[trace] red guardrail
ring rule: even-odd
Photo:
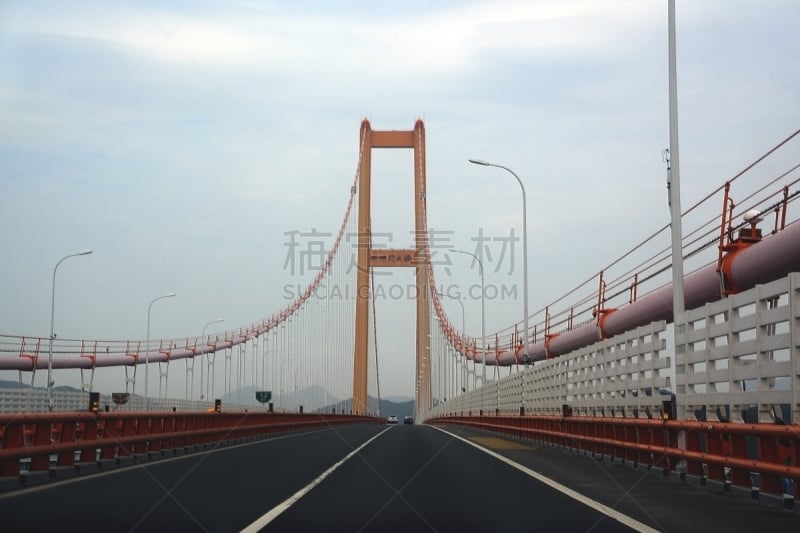
[[[661,468],[665,476],[674,471],[682,459],[686,463],[685,474],[698,476],[702,485],[709,479],[723,483],[727,489],[732,485],[751,489],[755,498],[761,492],[782,496],[789,507],[798,495],[798,482],[800,477],[800,425],[756,424],[745,424],[672,420],[559,416],[496,416],[472,417],[446,416],[427,421],[432,424],[451,424],[467,426],[575,449],[606,457],[616,458],[639,465]]]
[[[57,455],[56,467],[69,467],[79,463],[93,463],[97,461],[216,442],[353,422],[385,423],[383,419],[356,415],[263,413],[257,412],[140,412],[108,413],[75,412],[39,414],[0,415],[0,476],[19,476],[21,459],[30,459],[30,472],[50,470],[50,456]]]

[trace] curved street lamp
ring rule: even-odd
[[[469,159],[469,162],[478,165],[500,168],[510,173],[517,181],[520,186],[522,193],[523,221],[523,267],[524,315],[524,342],[522,355],[525,366],[529,361],[528,352],[528,273],[527,232],[527,219],[526,194],[524,184],[517,174],[507,167],[477,159]],[[522,400],[522,407],[521,414],[524,414],[524,387],[523,385]]]
[[[448,251],[452,252],[459,253],[471,256],[478,262],[480,269],[482,294],[481,295],[481,322],[482,340],[481,351],[483,355],[483,374],[482,383],[486,384],[486,352],[483,350],[486,350],[485,319],[485,286],[484,269],[482,261],[473,253],[457,249],[451,249]]]
[[[204,365],[203,367],[202,353],[201,355],[201,363],[200,386],[200,401],[204,400],[203,387],[203,382],[204,380],[203,371]],[[224,321],[223,317],[209,322],[203,326],[201,336],[201,340],[205,338],[205,332],[207,327],[213,324],[222,322]],[[192,395],[193,398],[193,392]]]
[[[52,376],[53,351],[54,327],[55,290],[56,274],[59,265],[68,258],[85,255],[92,254],[92,250],[88,249],[62,257],[56,264],[53,270],[51,297],[51,306],[50,329],[48,353],[47,393],[49,411],[53,411],[52,388],[53,383]]]
[[[158,300],[175,296],[175,292],[170,292],[170,293],[154,298],[150,303],[148,307],[147,322],[147,333],[145,351],[145,406],[147,411],[149,408],[148,381],[149,373],[148,369],[149,359],[149,350],[150,328],[150,316],[152,305]]]
[[[281,361],[279,382],[280,388],[279,405],[279,409],[283,410],[283,400],[284,388],[283,369],[286,363],[295,359],[294,354],[285,358]]]
[[[447,294],[436,291],[436,294],[440,297],[449,298],[455,301],[460,305],[462,313],[462,327],[461,332],[462,338],[466,339],[465,320],[465,309],[463,303],[460,298],[456,298]],[[464,367],[464,372],[462,372],[462,377],[463,385],[468,386],[468,381],[464,373],[468,371],[466,349],[465,347],[463,355],[465,360]],[[473,372],[473,390],[475,389],[476,385]],[[438,317],[434,315],[434,320],[440,321]],[[473,369],[475,364],[474,359],[473,360]]]

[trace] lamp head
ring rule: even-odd
[[[743,218],[746,223],[756,224],[762,221],[761,214],[757,209],[751,209],[744,213]]]
[[[469,159],[469,162],[475,164],[485,166],[490,166],[490,163],[486,161],[478,159]]]

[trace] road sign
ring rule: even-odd
[[[129,399],[129,393],[125,392],[126,393],[112,393],[112,400],[114,404],[119,405],[123,405],[128,403]]]
[[[256,391],[255,393],[256,399],[259,403],[264,404],[268,402],[269,402],[272,397],[272,392],[270,391]]]

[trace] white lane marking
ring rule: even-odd
[[[331,474],[343,464],[380,436],[391,428],[391,425],[365,442],[327,470],[314,480],[281,503],[276,506],[249,525],[240,531],[242,533],[252,533],[258,531],[267,525],[294,504]]]
[[[621,513],[595,500],[589,498],[551,479],[482,446],[458,435],[445,430],[436,426],[430,426],[464,442],[503,462],[513,467],[535,479],[593,509],[639,532],[654,533],[658,533],[659,531],[648,526],[627,515]]]

